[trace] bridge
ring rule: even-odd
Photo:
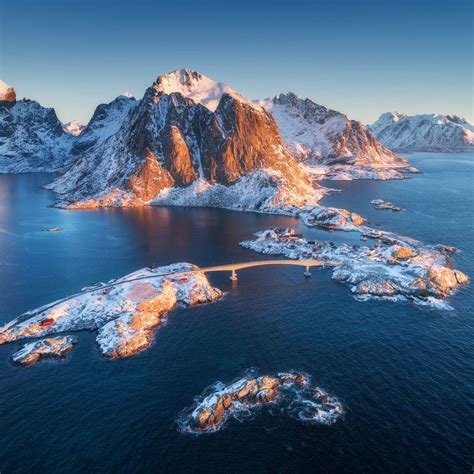
[[[213,272],[223,272],[230,271],[231,273],[230,280],[237,280],[237,271],[243,269],[262,266],[275,265],[286,265],[301,266],[306,268],[304,274],[307,278],[311,275],[310,270],[311,267],[327,266],[336,265],[338,262],[328,261],[306,260],[261,260],[257,261],[234,263],[201,268],[197,271],[206,273]]]
[[[234,263],[205,267],[200,267],[195,270],[187,270],[157,274],[148,275],[114,282],[99,286],[94,286],[75,294],[67,296],[50,304],[37,308],[37,312],[29,311],[17,317],[12,323],[17,323],[21,321],[40,314],[56,306],[79,296],[89,293],[100,291],[135,281],[144,280],[182,274],[196,273],[231,272],[230,278],[233,282],[237,280],[237,271],[248,268],[273,265],[298,266],[305,267],[304,277],[311,277],[310,268],[315,267],[333,266],[338,264],[338,262],[332,261],[302,260],[274,260],[264,260]]]

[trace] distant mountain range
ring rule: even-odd
[[[276,207],[300,207],[320,199],[324,191],[314,181],[318,179],[379,179],[402,178],[403,172],[411,170],[407,161],[388,148],[395,148],[388,143],[390,121],[387,113],[369,128],[345,115],[290,93],[260,101],[251,101],[225,85],[189,69],[180,69],[157,78],[139,101],[128,92],[107,104],[100,104],[86,127],[74,122],[62,125],[54,111],[27,99],[17,101],[14,89],[0,81],[0,172],[63,171],[62,175],[48,187],[58,194],[61,205],[71,207],[127,206],[154,203],[230,207],[239,209],[270,210]],[[453,142],[464,137],[463,132],[444,132]],[[456,118],[456,130],[464,130],[466,122]],[[451,127],[455,120],[451,117],[444,126]]]
[[[0,80],[0,172],[30,172],[53,171],[62,167],[73,159],[70,154],[74,139],[71,135],[65,132],[61,123],[55,113],[54,109],[42,107],[39,103],[28,99],[16,100],[15,90]]]
[[[410,116],[396,112],[388,112],[381,115],[378,120],[371,125],[370,129],[381,143],[393,150],[401,152],[426,151],[444,152],[459,151],[474,148],[474,125],[463,118],[453,115],[428,114]]]

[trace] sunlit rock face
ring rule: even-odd
[[[334,397],[330,396],[323,390],[310,384],[310,379],[306,374],[298,373],[279,373],[274,376],[266,375],[257,377],[252,372],[227,386],[218,381],[210,387],[191,409],[184,410],[177,423],[182,431],[193,433],[207,433],[219,431],[231,417],[237,418],[244,413],[247,419],[249,414],[266,405],[278,405],[285,412],[302,421],[323,424],[330,424],[336,421],[343,413],[342,404]]]
[[[286,150],[273,117],[266,110],[227,88],[223,88],[208,78],[188,70],[180,70],[158,78],[147,90],[142,100],[136,102],[120,120],[115,132],[104,140],[88,145],[87,137],[93,126],[94,118],[75,144],[74,151],[80,148],[81,154],[77,163],[48,187],[58,193],[61,206],[73,208],[117,206],[141,206],[149,204],[172,204],[166,198],[176,190],[185,192],[188,197],[187,205],[199,205],[208,199],[209,194],[220,194],[222,198],[212,200],[217,206],[233,208],[238,192],[233,187],[250,180],[254,190],[258,182],[258,189],[246,202],[247,210],[269,210],[279,207],[300,206],[310,202],[316,203],[323,193],[312,186],[310,175],[299,166]],[[214,191],[205,193],[207,198],[200,195],[205,185],[216,187]],[[205,106],[216,101],[217,105],[210,108]],[[222,193],[221,186],[231,189]],[[206,94],[214,99],[206,102]]]
[[[388,112],[381,115],[377,121],[372,124],[370,128],[379,141],[388,147],[394,150],[409,152],[421,151],[430,152],[447,152],[469,150],[474,149],[474,125],[464,118],[452,115],[432,114],[426,114],[410,116],[396,112]]]
[[[0,344],[26,338],[37,338],[67,331],[98,330],[97,341],[102,354],[109,358],[126,357],[144,350],[150,346],[156,329],[166,320],[166,315],[178,305],[186,307],[213,302],[220,298],[222,294],[218,289],[211,287],[204,274],[200,272],[198,267],[185,262],[152,269],[146,268],[105,284],[99,284],[86,288],[77,295],[28,312],[0,328]]]
[[[15,89],[6,83],[4,81],[0,80],[0,101],[13,102],[17,101],[16,100],[16,94]]]
[[[70,152],[74,139],[71,135],[65,132],[53,108],[45,108],[37,102],[28,99],[16,100],[15,90],[0,80],[0,173],[47,172],[59,170],[74,160],[70,156]]]
[[[77,338],[70,336],[60,336],[56,337],[47,338],[34,342],[25,344],[21,349],[12,355],[12,361],[15,365],[26,366],[32,365],[44,359],[60,359],[65,358],[78,342]]]
[[[377,141],[373,134],[360,122],[350,119],[344,114],[315,103],[309,99],[302,99],[290,92],[273,98],[257,102],[267,109],[275,119],[286,146],[290,152],[297,160],[305,163],[310,171],[327,179],[347,180],[356,179],[399,179],[404,177],[403,171],[414,171],[405,159],[397,155]]]
[[[256,234],[256,239],[242,242],[242,246],[263,254],[284,255],[291,259],[316,259],[320,261],[337,262],[332,271],[333,280],[349,284],[352,292],[357,299],[383,298],[395,301],[410,299],[416,303],[443,306],[442,301],[458,288],[468,283],[468,277],[460,271],[452,268],[452,263],[449,254],[453,252],[452,248],[440,246],[427,246],[420,242],[387,232],[377,232],[363,226],[352,228],[359,231],[364,239],[371,238],[378,240],[375,246],[339,244],[323,241],[308,241],[295,233],[293,229],[283,228],[265,230]]]

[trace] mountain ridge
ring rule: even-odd
[[[407,152],[420,151],[429,152],[433,151],[444,152],[460,151],[474,149],[474,125],[465,119],[455,115],[429,114],[409,115],[396,112],[385,112],[369,127],[378,140],[394,150]]]

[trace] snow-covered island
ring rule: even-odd
[[[22,348],[13,354],[11,358],[14,365],[27,366],[32,365],[44,359],[61,359],[65,358],[78,342],[77,338],[73,336],[67,335],[41,339],[41,340],[25,344]]]
[[[343,413],[343,407],[337,398],[329,395],[322,389],[311,385],[309,377],[305,374],[293,372],[285,373],[279,373],[273,376],[267,375],[257,377],[250,371],[247,375],[228,385],[217,382],[207,389],[204,394],[191,408],[184,410],[177,422],[180,430],[194,434],[215,432],[223,428],[230,418],[238,418],[242,414],[248,415],[265,405],[278,405],[280,410],[304,422],[329,425],[336,421]]]
[[[283,255],[291,259],[339,262],[332,270],[332,279],[349,284],[352,292],[357,299],[365,301],[371,298],[380,298],[395,301],[410,299],[418,304],[425,304],[442,307],[446,307],[443,300],[459,287],[468,283],[468,277],[460,271],[452,268],[450,255],[455,249],[443,246],[427,246],[418,241],[387,232],[374,230],[361,225],[357,229],[364,238],[376,239],[376,246],[339,244],[326,241],[309,241],[289,228],[279,228],[262,231],[256,234],[256,239],[242,242],[241,246],[263,254]]]
[[[127,275],[108,284],[101,284],[83,289],[81,293],[33,310],[0,327],[0,344],[31,338],[42,338],[58,333],[86,330],[96,330],[99,349],[104,356],[110,358],[127,357],[147,349],[151,345],[156,328],[165,322],[167,314],[178,305],[185,307],[214,302],[222,296],[221,291],[210,286],[208,280],[198,267],[188,263],[178,263],[153,269],[146,268]],[[46,348],[51,347],[50,354],[55,348],[51,338],[24,347],[26,354],[44,354]],[[15,356],[19,360],[23,357],[21,352]]]
[[[395,212],[399,212],[403,210],[405,210],[404,209],[390,201],[386,201],[380,198],[376,199],[374,199],[369,202],[377,209],[380,210],[390,210]]]

